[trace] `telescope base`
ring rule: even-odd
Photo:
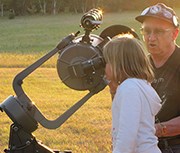
[[[7,153],[71,153],[71,151],[65,151],[61,152],[57,150],[53,150],[43,144],[39,141],[37,141],[35,137],[32,134],[25,131],[20,127],[18,126],[13,123],[10,127],[10,135],[8,149],[5,149],[4,152]]]

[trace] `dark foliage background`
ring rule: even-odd
[[[178,0],[132,0],[82,0],[0,0],[0,6],[1,16],[5,16],[9,13],[14,13],[14,15],[23,15],[44,14],[53,14],[55,15],[63,12],[68,13],[66,12],[75,13],[83,13],[94,7],[99,8],[100,8],[105,12],[114,12],[130,10],[139,10],[144,8],[147,6],[155,4],[159,2],[162,2],[169,6],[173,7],[180,7],[180,1]]]

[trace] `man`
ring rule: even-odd
[[[159,139],[159,147],[163,153],[180,153],[180,48],[176,44],[176,39],[178,35],[179,31],[178,26],[179,28],[178,18],[172,8],[168,7],[162,3],[157,4],[149,7],[144,10],[141,15],[136,17],[136,20],[142,23],[142,27],[141,30],[145,44],[150,54],[150,59],[154,68],[155,75],[155,79],[152,84],[152,85],[157,92],[161,98],[162,102],[162,108],[156,117],[156,122],[155,126],[156,130],[156,134]]]

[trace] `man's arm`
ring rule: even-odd
[[[180,116],[178,117],[177,117],[165,122],[157,123],[155,124],[156,132],[156,136],[159,137],[164,137],[175,136],[180,134]]]

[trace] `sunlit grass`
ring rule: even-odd
[[[40,58],[46,54],[45,52],[33,53],[10,53],[4,52],[6,53],[0,53],[0,68],[21,68],[26,67],[30,65]],[[58,54],[57,54],[52,57],[46,62],[41,66],[44,67],[52,68],[56,67],[57,60],[58,58]]]
[[[111,102],[110,96],[108,93],[107,87],[105,90],[95,95],[91,98],[74,114],[60,127],[54,130],[50,130],[46,129],[40,125],[38,129],[34,133],[37,139],[41,140],[44,144],[50,147],[62,150],[67,149],[72,149],[74,153],[79,152],[85,152],[89,153],[96,152],[110,152],[111,144],[110,132],[111,122],[110,108]],[[55,68],[41,68],[38,69],[28,77],[24,81],[23,88],[32,101],[35,103],[38,108],[44,115],[48,119],[53,120],[55,119],[69,108],[87,94],[87,91],[77,91],[73,90],[61,83],[60,79],[58,78],[57,73]],[[16,74],[23,70],[22,68],[0,68],[0,100],[1,102],[5,99],[10,95],[14,95],[12,88],[12,80]],[[0,142],[0,150],[7,148],[8,142],[9,131],[9,127],[12,122],[5,113],[0,113],[0,133],[1,137]]]

